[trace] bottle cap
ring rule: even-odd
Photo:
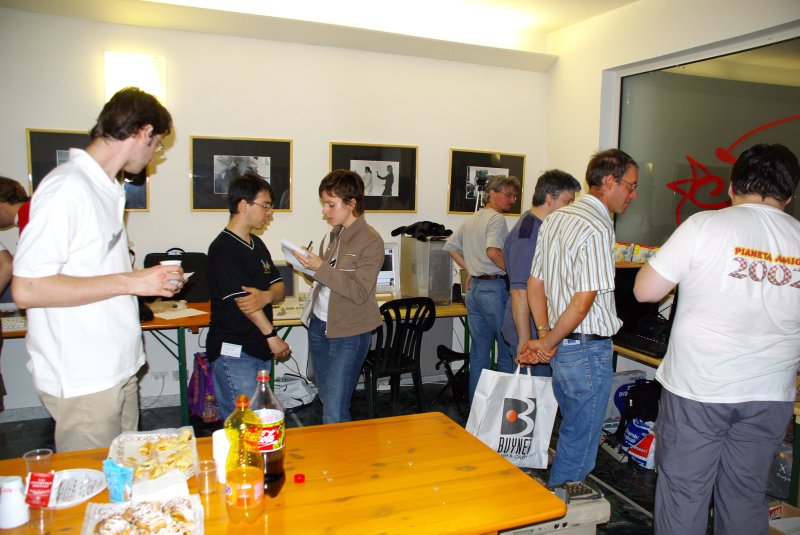
[[[249,399],[247,395],[245,394],[240,394],[236,399],[236,407],[239,408],[248,407],[249,405]]]
[[[269,372],[268,370],[259,370],[257,376],[257,380],[260,381],[269,381],[270,377]]]
[[[298,484],[304,483],[305,479],[305,474],[303,473],[298,473],[294,475],[294,481],[297,485]]]

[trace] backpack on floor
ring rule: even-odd
[[[199,352],[194,354],[194,366],[187,390],[187,394],[190,414],[201,418],[205,423],[216,422],[223,418],[216,399],[211,368],[209,362],[205,353]]]
[[[629,390],[626,402],[621,413],[621,418],[617,429],[614,434],[614,438],[620,446],[620,451],[626,453],[630,460],[650,469],[654,468],[655,437],[653,430],[658,414],[658,407],[662,386],[656,381],[640,379]]]

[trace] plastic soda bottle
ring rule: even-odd
[[[268,370],[259,370],[257,378],[257,386],[250,402],[250,407],[260,419],[261,425],[261,433],[258,442],[258,446],[263,458],[264,472],[264,490],[269,496],[274,497],[278,495],[285,481],[284,461],[285,445],[285,420],[283,407],[272,391],[269,384],[270,377]]]
[[[241,394],[236,398],[236,410],[226,419],[224,426],[226,435],[230,443],[230,448],[225,467],[226,475],[226,503],[229,520],[234,523],[254,523],[264,512],[264,490],[262,481],[263,467],[262,458],[258,450],[258,443],[261,426],[260,420],[249,407],[248,395]]]

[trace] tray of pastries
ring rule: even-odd
[[[134,481],[155,479],[175,469],[182,471],[188,479],[197,473],[199,463],[194,432],[192,426],[164,429],[145,432],[129,432],[123,433],[114,439],[109,450],[109,457],[117,463],[134,469]]]
[[[86,510],[81,535],[134,534],[138,535],[173,534],[202,535],[204,531],[203,516],[203,508],[197,494],[156,502],[89,503]]]

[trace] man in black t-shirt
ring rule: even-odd
[[[269,359],[289,356],[290,348],[277,334],[272,323],[272,304],[281,301],[285,295],[284,284],[266,246],[252,231],[265,227],[272,218],[273,191],[269,183],[255,173],[246,173],[232,180],[228,192],[230,219],[228,225],[211,244],[208,251],[208,278],[211,303],[211,318],[207,344],[207,354],[212,367],[216,396],[223,416],[229,415],[235,408],[235,397],[243,393],[249,396],[255,391],[258,369],[269,369]]]

